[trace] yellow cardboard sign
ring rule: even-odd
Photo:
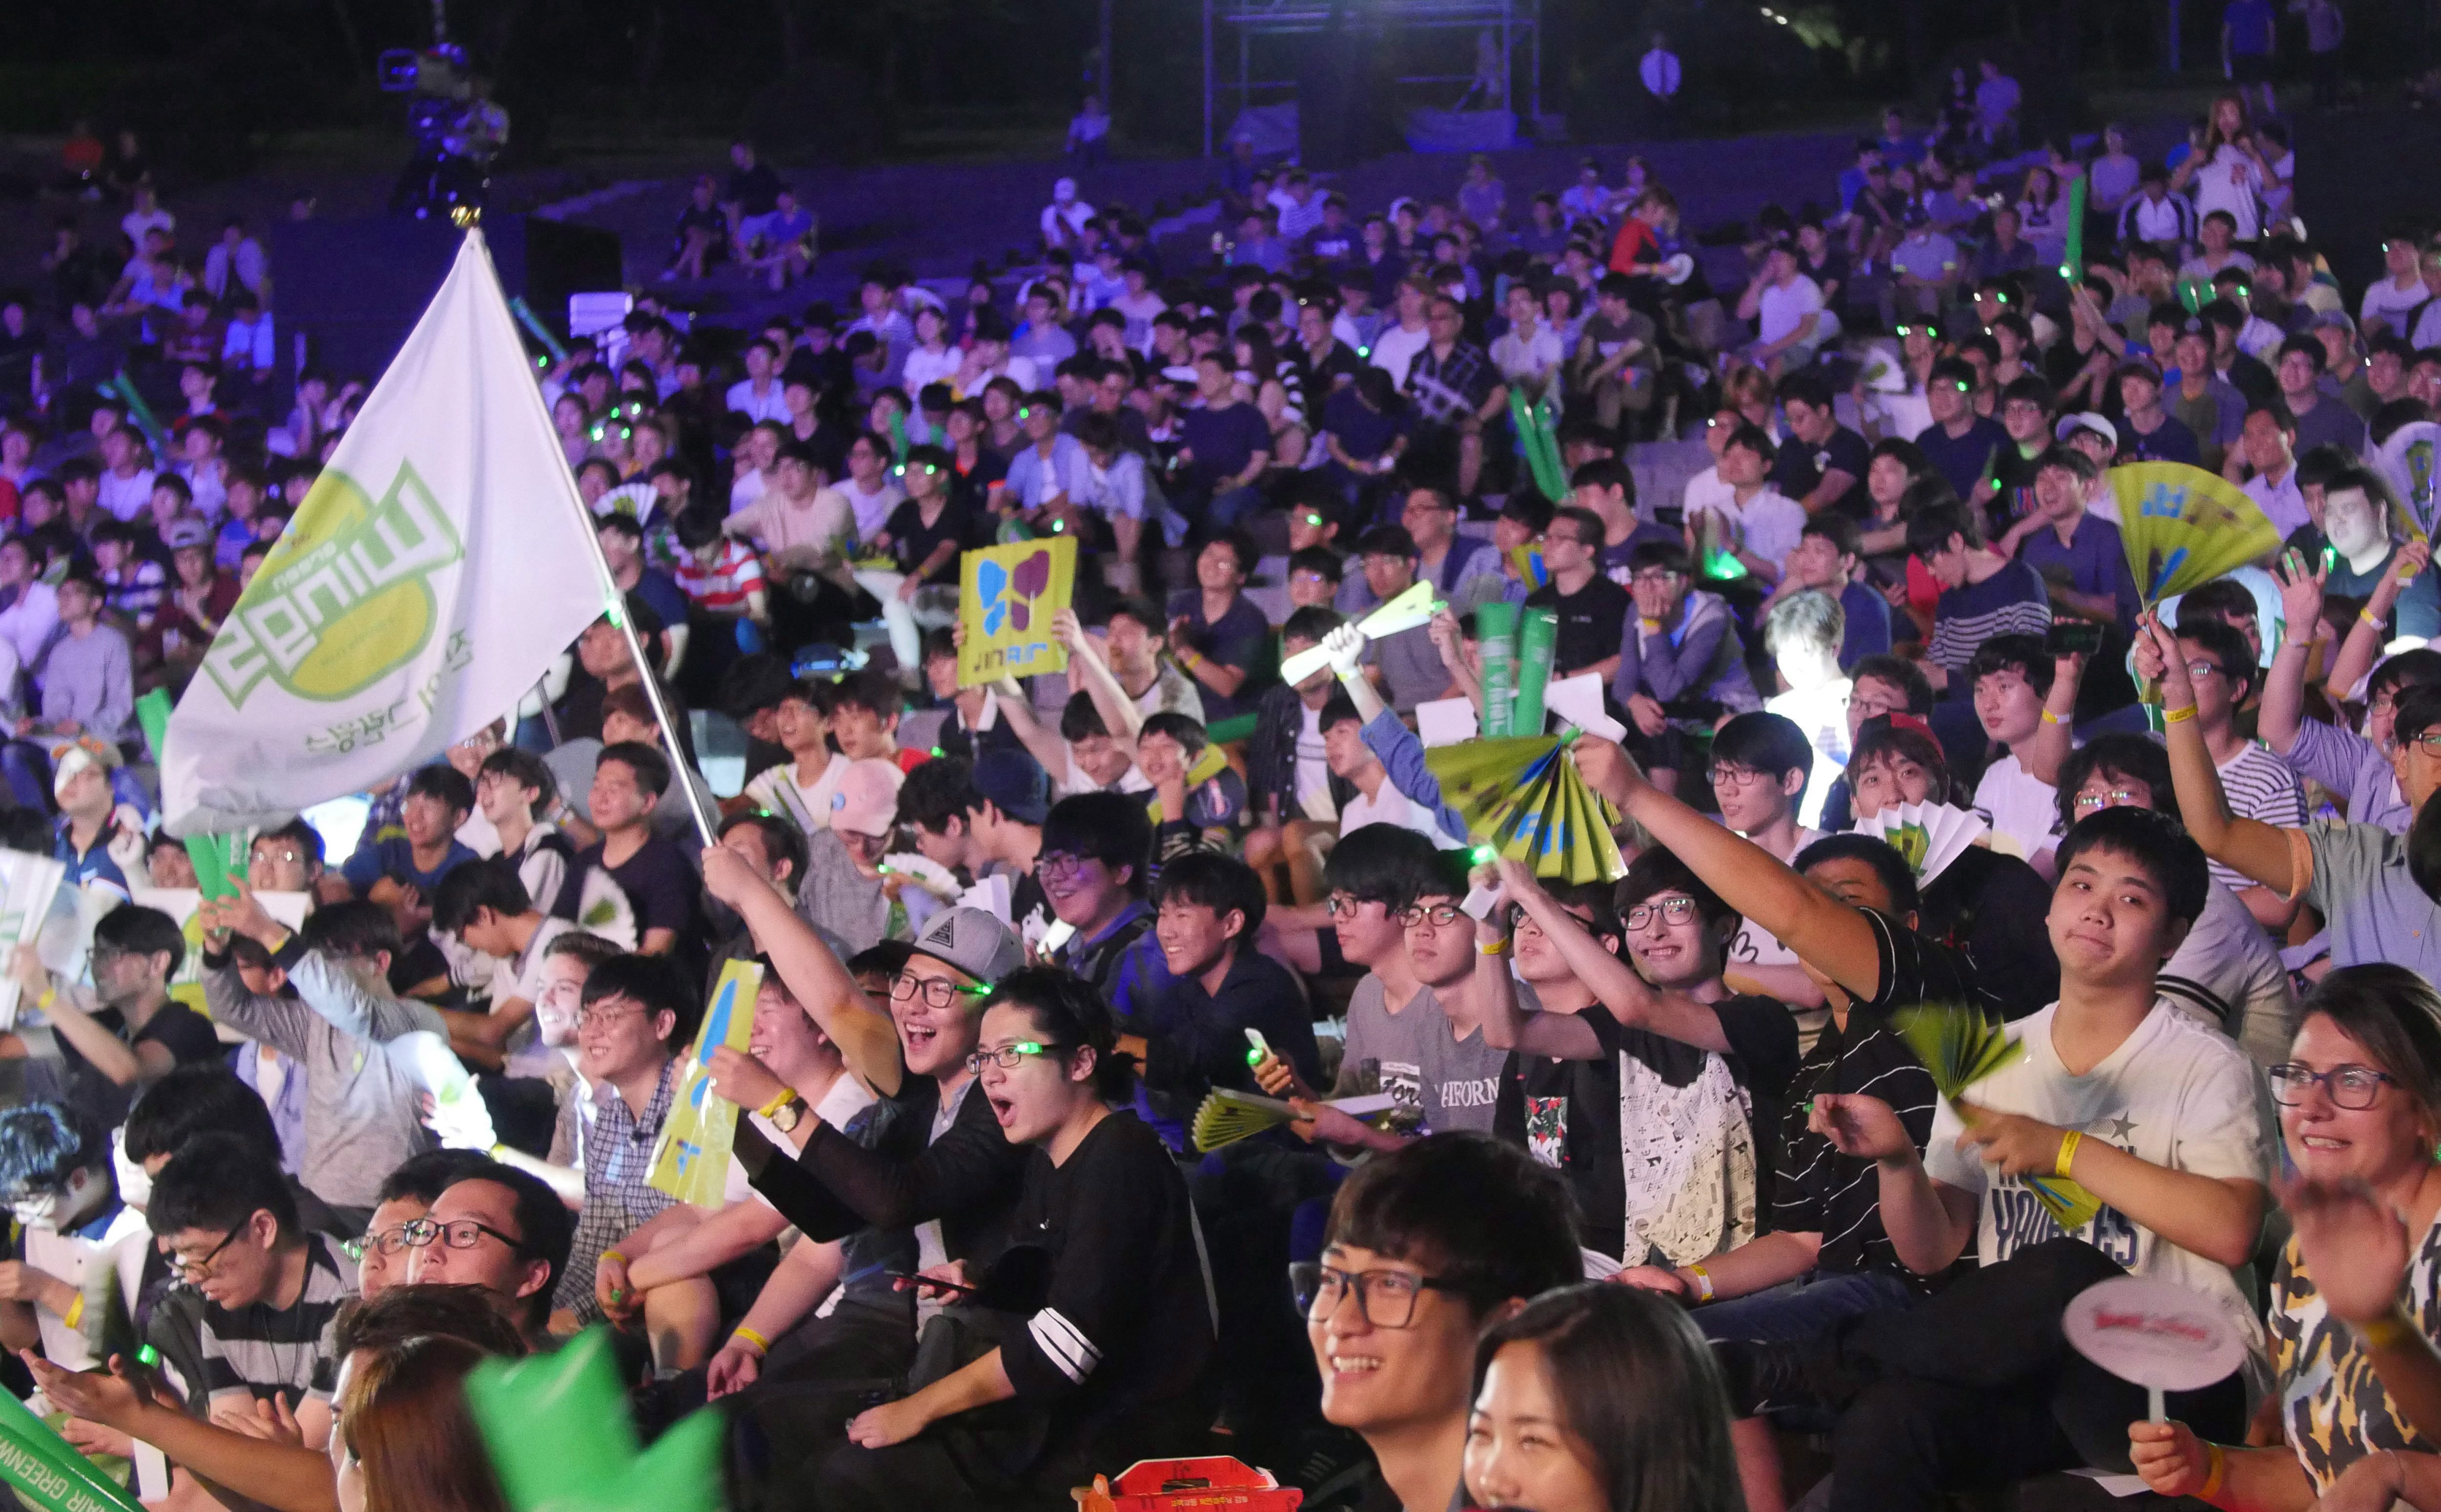
[[[966,550],[961,556],[960,617],[965,632],[959,660],[959,686],[987,685],[1004,676],[1023,676],[1065,671],[1067,652],[1051,635],[1053,614],[1071,605],[1077,547],[1073,537],[1061,537]]]
[[[749,1041],[764,968],[750,961],[732,961],[723,967],[692,1050],[683,1065],[647,1181],[651,1186],[696,1208],[718,1209],[724,1202],[738,1107],[713,1092],[707,1062],[712,1052],[722,1045],[743,1052]]]

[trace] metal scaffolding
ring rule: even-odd
[[[1541,0],[1344,0],[1338,7],[1322,0],[1202,0],[1203,152],[1213,154],[1220,99],[1227,92],[1240,110],[1257,101],[1258,92],[1294,91],[1295,80],[1257,78],[1257,40],[1323,34],[1336,22],[1353,32],[1371,34],[1384,44],[1402,33],[1440,31],[1489,33],[1496,49],[1502,105],[1515,109],[1514,94],[1523,93],[1531,119],[1542,116]],[[1397,77],[1398,84],[1449,83],[1468,86],[1469,95],[1482,76],[1479,68],[1461,73],[1425,73]],[[1221,81],[1220,53],[1222,27],[1236,38],[1237,66],[1234,85]],[[1526,75],[1521,91],[1515,64],[1521,49],[1526,55]]]

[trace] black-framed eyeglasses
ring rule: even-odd
[[[1049,853],[1039,856],[1037,864],[1038,876],[1047,879],[1059,879],[1078,873],[1095,858],[1065,853]]]
[[[979,1075],[987,1064],[1005,1071],[1014,1071],[1028,1057],[1046,1056],[1069,1047],[1055,1043],[1024,1041],[991,1049],[979,1050],[966,1056],[965,1064],[969,1074]]]
[[[1359,1313],[1370,1326],[1386,1329],[1404,1329],[1412,1324],[1417,1297],[1426,1289],[1463,1293],[1467,1288],[1449,1279],[1392,1270],[1350,1271],[1314,1262],[1292,1263],[1289,1276],[1298,1311],[1311,1321],[1326,1320],[1336,1312],[1345,1297],[1352,1291],[1356,1295]]]
[[[2427,756],[2441,760],[2441,729],[2433,729],[2420,734],[2409,743],[2421,747]]]
[[[423,1217],[402,1226],[405,1244],[417,1249],[428,1248],[437,1241],[451,1250],[464,1251],[476,1248],[483,1236],[491,1236],[521,1255],[526,1252],[525,1242],[475,1219],[465,1218],[443,1221]]]
[[[892,979],[891,997],[901,1001],[914,1000],[919,997],[924,1003],[936,1010],[948,1008],[960,996],[981,997],[989,995],[991,989],[985,986],[956,983],[941,978],[918,978],[903,973]]]
[[[1646,928],[1658,916],[1670,925],[1683,924],[1694,915],[1694,900],[1683,895],[1666,897],[1658,903],[1640,904],[1631,908],[1623,918],[1626,925],[1632,930]]]
[[[1414,905],[1401,910],[1398,915],[1399,921],[1403,927],[1412,927],[1422,926],[1428,921],[1436,927],[1449,927],[1464,915],[1464,909],[1456,903],[1430,906]]]
[[[1767,774],[1758,769],[1728,765],[1714,765],[1709,768],[1708,777],[1714,787],[1745,787],[1764,779]]]
[[[2284,1106],[2302,1106],[2308,1087],[2319,1086],[2334,1106],[2344,1110],[2361,1110],[2374,1106],[2383,1083],[2396,1085],[2395,1077],[2373,1068],[2349,1063],[2320,1073],[2299,1063],[2286,1063],[2269,1068],[2268,1077],[2274,1101]]]
[[[1346,893],[1335,893],[1326,900],[1327,911],[1334,918],[1346,917],[1352,918],[1358,917],[1366,904],[1382,900],[1361,898]]]
[[[408,1236],[409,1224],[401,1224],[377,1232],[369,1232],[342,1245],[352,1259],[361,1260],[367,1251],[377,1252],[385,1257],[393,1257],[411,1245]]]
[[[172,1268],[187,1280],[195,1281],[208,1274],[212,1264],[244,1231],[242,1226],[231,1231],[208,1251],[200,1257],[190,1259],[172,1251],[167,1252],[167,1259]]]

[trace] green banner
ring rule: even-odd
[[[0,1392],[0,1474],[27,1503],[45,1512],[143,1512],[139,1503],[123,1487],[110,1481],[90,1462],[9,1392]]]

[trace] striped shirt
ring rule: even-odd
[[[115,571],[104,571],[99,574],[106,589],[108,609],[126,616],[138,629],[149,628],[159,611],[166,593],[166,575],[159,562],[136,558]]]
[[[342,1305],[357,1294],[356,1268],[342,1255],[331,1236],[316,1233],[306,1237],[308,1266],[304,1285],[297,1302],[282,1309],[262,1301],[235,1310],[207,1301],[201,1318],[201,1351],[205,1391],[213,1401],[282,1398],[292,1409],[303,1399],[331,1400],[339,1363],[335,1341],[335,1321]]]
[[[734,539],[722,540],[717,557],[707,566],[695,551],[681,551],[674,573],[678,585],[693,604],[715,614],[737,614],[745,611],[750,595],[763,590],[765,583],[761,561],[751,547]]]
[[[2047,591],[2041,576],[2020,561],[2010,561],[1989,578],[1944,591],[1938,600],[1928,658],[1953,675],[1962,673],[1980,645],[1994,637],[2012,634],[2045,635],[2052,621]]]
[[[2250,741],[2233,760],[2217,765],[2221,784],[2233,814],[2284,829],[2302,828],[2306,817],[2303,789],[2293,769],[2264,745]],[[2256,884],[2232,868],[2216,861],[2210,863],[2213,879],[2237,893]]]

